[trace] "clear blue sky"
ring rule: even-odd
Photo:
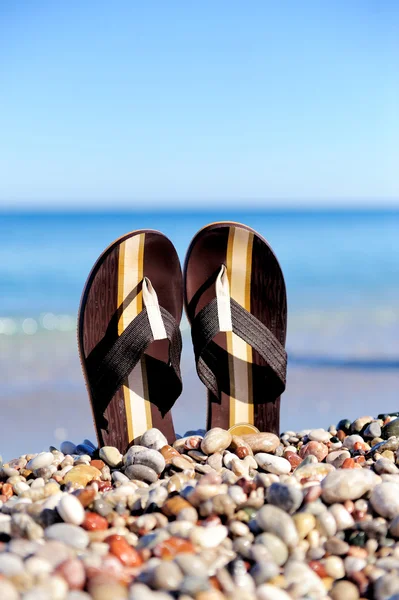
[[[399,3],[395,0],[274,1],[203,0],[199,2],[167,0],[131,1],[88,0],[67,2],[1,0],[0,5],[0,206],[74,203],[105,206],[179,202],[191,207],[201,200],[207,203],[267,199],[302,203],[303,199],[325,203],[332,199],[383,199],[393,203],[399,196]]]

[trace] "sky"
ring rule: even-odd
[[[395,0],[273,1],[203,0],[199,2],[152,0],[145,2],[94,0],[65,2],[1,0],[0,5],[0,207],[123,207],[236,205],[335,204],[399,204],[399,3]]]

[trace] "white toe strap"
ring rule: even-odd
[[[230,300],[230,289],[226,266],[223,264],[217,277],[215,286],[216,288],[217,308],[219,324],[219,328],[221,332],[232,332],[232,324]]]
[[[152,333],[154,340],[158,340],[167,339],[167,335],[161,313],[156,292],[152,285],[150,280],[145,276],[142,283],[143,302],[146,309]]]

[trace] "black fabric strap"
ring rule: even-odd
[[[141,311],[118,338],[109,346],[105,348],[95,347],[87,358],[86,365],[93,398],[105,407],[143,356],[147,359],[152,373],[152,379],[157,372],[162,375],[162,382],[158,376],[157,385],[151,389],[162,388],[162,392],[149,399],[157,405],[163,415],[169,411],[182,391],[182,385],[180,369],[180,361],[182,346],[182,341],[179,326],[171,314],[162,307],[159,307],[169,342],[169,365],[143,354],[154,340],[151,329],[146,308]]]
[[[230,298],[232,326],[232,331],[253,348],[264,360],[267,364],[265,375],[268,379],[268,388],[272,387],[276,398],[285,390],[286,378],[287,355],[285,349],[270,330],[266,326],[234,300]],[[228,354],[212,341],[216,335],[220,332],[216,297],[200,311],[192,322],[192,338],[199,377],[214,396],[219,397],[221,391],[227,391],[228,368],[226,374],[227,360],[221,360],[221,353]]]

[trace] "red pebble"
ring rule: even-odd
[[[102,531],[108,529],[108,523],[107,519],[93,512],[85,512],[85,518],[81,526],[88,531]]]
[[[343,463],[341,468],[344,469],[351,469],[355,468],[355,461],[351,458],[346,458]]]
[[[94,467],[101,471],[105,464],[102,460],[98,459],[96,459],[91,461],[90,466]]]
[[[142,559],[139,553],[132,547],[128,543],[124,537],[119,535],[111,535],[104,540],[109,544],[110,553],[117,557],[123,565],[131,567],[136,567],[142,565]]]
[[[327,577],[327,573],[324,566],[318,561],[309,561],[308,565],[318,576],[322,578]]]
[[[195,551],[193,544],[190,541],[175,537],[172,537],[160,543],[155,547],[153,552],[154,556],[167,560],[172,560],[177,554],[184,553],[188,553],[193,554]]]
[[[296,453],[291,451],[286,451],[284,454],[284,458],[286,458],[290,463],[292,468],[294,469],[300,465],[303,459]]]
[[[13,496],[13,490],[12,485],[8,483],[4,483],[3,486],[2,491],[2,495],[6,497],[7,499],[7,500]]]
[[[315,441],[311,441],[306,444],[302,446],[299,452],[300,457],[303,459],[310,455],[315,456],[319,462],[322,462],[328,453],[328,449],[326,445],[320,442]]]

